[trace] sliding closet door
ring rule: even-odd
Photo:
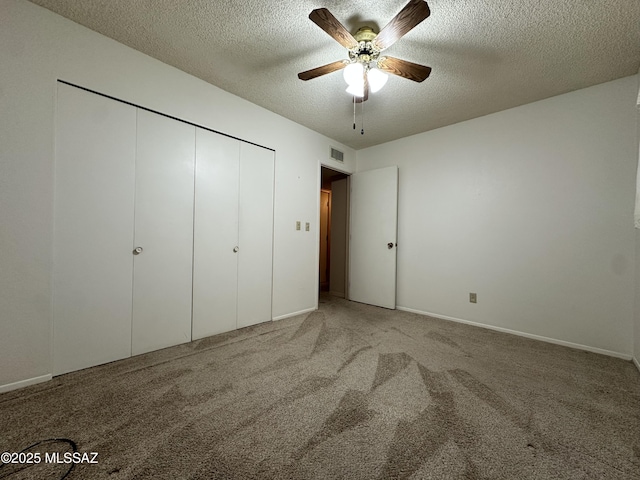
[[[274,152],[269,150],[246,143],[241,143],[240,148],[239,230],[238,285],[238,309],[237,324],[239,328],[271,320],[273,226]]]
[[[138,109],[137,134],[135,216],[135,238],[134,263],[132,350],[134,355],[190,341],[191,337],[191,312],[192,278],[194,175],[195,141],[195,127],[162,116]]]
[[[236,329],[238,244],[238,188],[240,141],[201,129],[196,130],[196,182],[195,205],[194,245],[193,308],[193,324],[192,337],[196,339]]]
[[[131,356],[132,256],[133,234],[136,108],[63,84],[58,84],[55,177],[53,282],[53,372],[57,375]]]

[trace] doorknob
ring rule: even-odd
[[[390,242],[387,244],[388,248],[388,249],[392,249],[394,245],[392,242]]]
[[[143,252],[143,248],[141,247],[136,247],[133,251],[132,253],[135,255],[138,255]]]
[[[239,251],[239,247],[237,246],[233,248],[233,252],[236,253]]]

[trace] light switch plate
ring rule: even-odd
[[[296,230],[299,230],[297,231],[301,230],[301,223],[300,221],[296,221]]]
[[[308,222],[306,222],[305,229],[306,231],[310,231],[310,223]]]

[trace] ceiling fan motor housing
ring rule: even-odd
[[[376,38],[377,34],[372,28],[367,26],[363,26],[355,33],[354,37],[359,43],[363,41],[366,42],[370,42]]]
[[[377,62],[380,50],[376,48],[372,41],[376,38],[377,34],[371,27],[365,26],[359,29],[355,34],[354,37],[358,43],[358,45],[349,51],[349,56],[352,63],[361,63],[367,66],[372,62]]]

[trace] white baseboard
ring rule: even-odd
[[[0,393],[3,393],[22,388],[32,385],[48,381],[52,379],[52,374],[48,374],[41,376],[32,378],[4,385],[0,385]]]
[[[284,319],[300,315],[311,312],[317,310],[317,307],[313,307],[299,311],[283,315],[276,317],[273,318],[273,321],[283,320]]]
[[[638,370],[640,371],[640,361],[636,358],[634,356],[633,361],[633,362]]]
[[[450,321],[461,323],[510,334],[554,344],[605,355],[626,360],[630,360],[634,357],[630,355],[608,350],[556,339],[509,329],[466,320],[418,310],[400,306],[395,307],[400,310]]]

